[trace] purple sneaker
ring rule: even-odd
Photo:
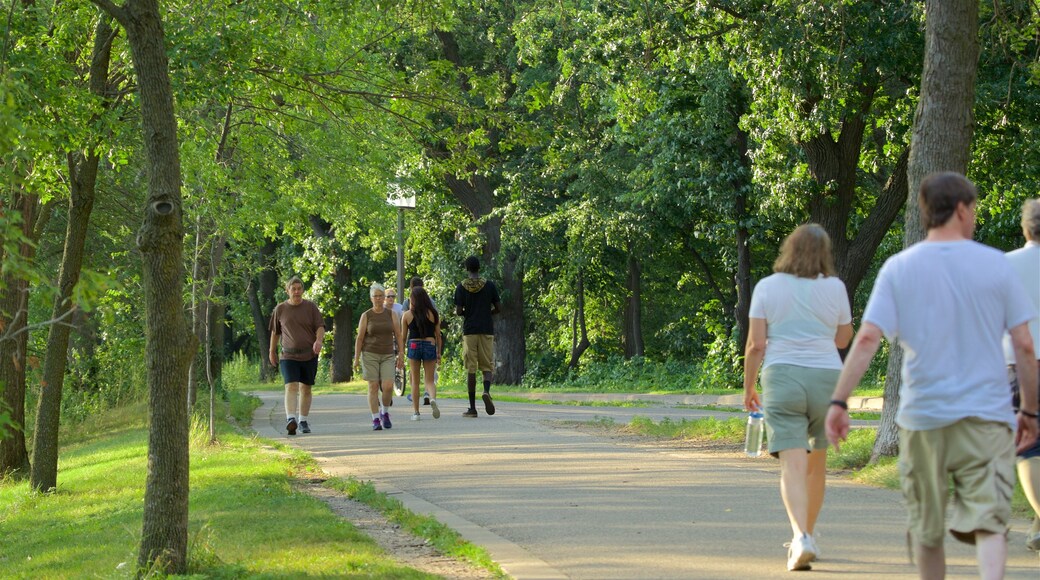
[[[375,431],[382,430],[383,428],[381,424],[380,419],[376,418],[377,419],[373,419],[373,425],[372,429]]]
[[[392,429],[392,424],[390,418],[389,413],[383,413],[379,416],[381,421],[383,429]]]

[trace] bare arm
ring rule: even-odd
[[[500,302],[494,302],[492,305],[491,315],[496,315],[500,313],[501,311],[501,306]]]
[[[317,329],[316,336],[316,340],[313,346],[313,351],[315,355],[319,355],[322,348],[325,332],[325,328],[322,326]]]
[[[837,348],[842,349],[846,348],[849,344],[853,337],[854,333],[853,327],[851,323],[847,324],[841,325],[838,326],[835,338],[835,344]]]
[[[403,359],[405,354],[404,347],[404,327],[401,323],[403,316],[399,316],[396,312],[391,312],[393,321],[392,325],[393,329],[397,355],[396,358],[396,366],[399,368],[403,368]]]
[[[1028,327],[1028,323],[1023,323],[1009,330],[1015,357],[1015,366],[1020,392],[1020,411],[1018,415],[1018,428],[1016,432],[1016,447],[1019,452],[1026,450],[1034,444],[1038,436],[1037,405],[1038,372],[1035,348]],[[1023,414],[1028,413],[1034,416]]]
[[[767,336],[767,324],[765,319],[759,318],[749,318],[749,333],[746,345],[744,359],[744,404],[745,410],[751,411],[761,408],[761,401],[755,386],[757,382],[759,369],[764,358]]]
[[[356,369],[360,367],[360,360],[361,350],[364,340],[367,328],[367,312],[360,317],[355,345],[354,364],[354,368]]]
[[[882,336],[882,330],[871,322],[865,322],[856,336],[851,349],[844,362],[844,366],[832,396],[832,400],[845,402],[863,377],[879,347]],[[826,418],[826,431],[829,442],[838,448],[841,441],[847,439],[850,423],[847,410],[837,405],[831,405]]]

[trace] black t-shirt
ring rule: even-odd
[[[456,287],[454,298],[455,305],[461,308],[463,319],[463,335],[469,335],[482,334],[493,335],[492,305],[500,301],[498,290],[494,283],[480,278],[468,278]]]

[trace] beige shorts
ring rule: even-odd
[[[483,371],[493,371],[493,347],[494,335],[474,335],[463,335],[463,351],[464,365],[467,373],[476,373],[478,370]]]
[[[946,526],[945,517],[951,474],[953,478],[952,514],[949,529],[955,539],[974,545],[976,531],[1006,534],[1011,514],[1011,497],[1015,480],[1013,431],[1006,423],[967,418],[942,428],[922,431],[900,430],[899,468],[903,493],[908,508],[910,533],[919,544],[928,547],[942,546]]]
[[[825,433],[825,420],[830,404],[830,398],[840,374],[840,370],[815,368],[784,364],[773,364],[762,371],[763,400],[769,452],[776,457],[780,451],[789,449],[822,450],[827,448],[828,444]]]
[[[394,380],[396,364],[396,354],[377,354],[362,351],[361,358],[362,378],[367,381],[390,382]]]

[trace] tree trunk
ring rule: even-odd
[[[5,337],[0,342],[0,388],[2,392],[2,408],[8,412],[14,427],[0,436],[0,476],[8,475],[23,476],[29,473],[30,465],[26,448],[24,428],[25,422],[25,372],[27,337],[26,327],[28,282],[12,276],[3,276],[3,290],[0,294],[0,320],[3,324]]]
[[[334,334],[330,374],[331,382],[345,382],[352,380],[352,365],[354,344],[353,329],[355,325],[354,316],[349,301],[349,294],[352,276],[348,260],[334,236],[333,225],[317,215],[312,215],[309,219],[315,237],[327,240],[333,251],[327,258],[336,264],[333,281],[336,294],[337,307],[332,317]]]
[[[58,437],[61,401],[68,355],[73,309],[72,292],[80,277],[90,216],[94,204],[99,158],[94,147],[88,147],[85,155],[79,152],[68,155],[70,191],[69,213],[62,260],[59,272],[58,285],[59,295],[55,298],[51,319],[57,322],[50,326],[34,432],[31,486],[38,491],[49,491],[57,486]],[[95,31],[94,45],[88,81],[91,93],[104,98],[107,91],[111,46],[114,35],[109,18],[99,18]]]
[[[590,344],[587,331],[585,309],[584,272],[580,267],[577,274],[576,289],[576,308],[574,314],[572,326],[571,355],[568,367],[573,370],[577,368],[579,360],[583,353],[589,348]]]
[[[644,355],[644,345],[641,320],[641,275],[642,265],[636,257],[630,245],[628,254],[626,288],[628,294],[625,301],[623,338],[624,342],[624,355],[626,359]]]
[[[335,382],[344,382],[351,381],[353,377],[352,361],[355,338],[353,334],[355,327],[353,310],[347,297],[352,284],[352,273],[348,264],[344,262],[338,265],[334,274],[334,282],[338,296],[338,307],[332,316],[334,337],[330,365],[330,381]]]
[[[177,128],[168,70],[164,32],[157,0],[128,0],[121,8],[106,0],[93,0],[120,22],[126,31],[139,91],[144,145],[147,153],[148,189],[143,222],[136,239],[142,256],[146,346],[145,358],[149,391],[149,420],[148,469],[144,499],[144,515],[138,565],[140,569],[154,568],[169,574],[180,574],[186,572],[189,483],[189,426],[186,401],[187,373],[197,342],[188,327],[183,308],[184,263],[183,258],[184,235]]]
[[[975,80],[979,54],[977,0],[926,0],[925,51],[921,92],[915,115],[911,146],[908,163],[904,247],[908,247],[923,239],[926,233],[921,223],[917,197],[921,182],[929,174],[941,171],[967,172],[974,125]],[[898,345],[890,345],[890,358],[887,370],[882,420],[872,454],[872,461],[882,456],[892,456],[898,453],[898,432],[894,418],[898,409],[903,354]]]
[[[254,312],[254,323],[260,348],[260,380],[266,382],[278,376],[278,369],[269,362],[268,355],[271,337],[267,322],[276,304],[276,293],[279,287],[278,277],[275,265],[275,255],[277,248],[276,240],[266,240],[260,251],[261,269],[259,275],[259,290],[257,307],[260,313],[259,324],[256,324],[257,319]]]
[[[274,368],[269,362],[268,357],[270,342],[270,333],[268,327],[268,314],[262,309],[260,297],[258,293],[258,285],[254,279],[250,278],[247,283],[246,290],[246,296],[249,303],[254,329],[254,333],[260,355],[259,378],[260,382],[267,382],[275,375]]]

